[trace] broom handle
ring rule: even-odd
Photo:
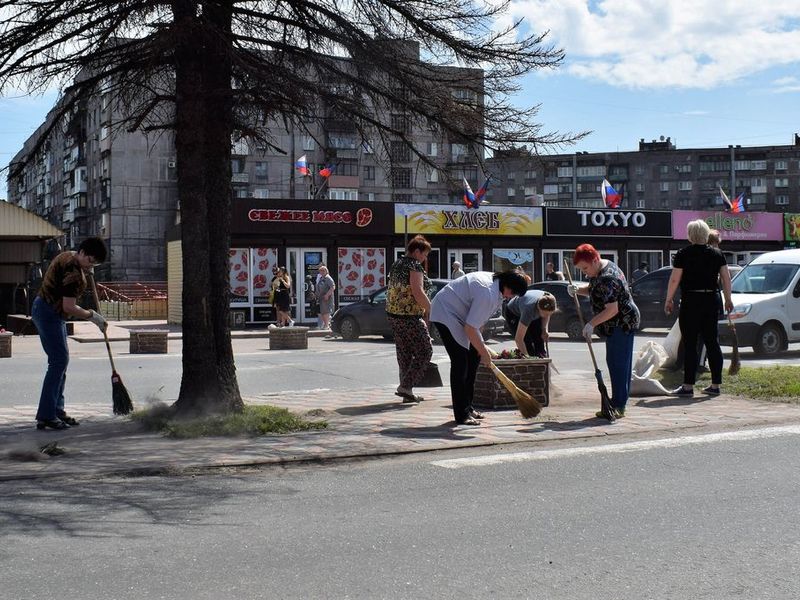
[[[583,329],[585,325],[577,293],[573,297],[579,321]],[[598,369],[596,358],[593,349],[591,340],[587,340],[588,346],[595,371],[599,370]],[[564,260],[565,271],[570,285],[574,285],[569,264],[566,258]]]
[[[106,330],[103,330],[104,339],[108,354],[111,366],[112,366],[112,372],[116,372],[112,353],[109,341]],[[94,278],[93,273],[89,273],[89,277],[96,306],[99,312],[99,298]]]

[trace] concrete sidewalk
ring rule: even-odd
[[[758,425],[800,422],[800,407],[725,396],[716,397],[631,399],[627,417],[613,424],[593,417],[600,401],[592,374],[562,371],[550,405],[535,420],[525,420],[515,411],[488,411],[481,427],[457,426],[453,422],[448,387],[419,390],[427,399],[418,405],[403,405],[390,387],[330,391],[322,389],[263,395],[247,399],[248,403],[278,405],[300,413],[312,411],[329,421],[328,430],[252,438],[215,438],[175,440],[144,432],[126,418],[112,416],[110,404],[69,404],[68,411],[81,420],[81,426],[62,432],[36,431],[33,419],[34,407],[26,406],[0,410],[0,480],[48,476],[98,476],[107,474],[175,472],[188,469],[267,464],[385,455],[489,445],[648,433],[653,434],[707,429],[735,429]],[[67,453],[56,457],[43,457],[37,448],[55,440]]]

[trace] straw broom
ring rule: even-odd
[[[501,384],[504,386],[515,401],[523,417],[527,419],[537,416],[541,412],[542,407],[538,401],[529,394],[518,387],[492,362],[490,368]]]
[[[727,374],[732,376],[738,374],[741,365],[740,364],[738,341],[736,330],[734,325],[730,317],[729,313],[727,317],[732,336],[732,342],[733,352],[731,361]]]
[[[129,393],[116,370],[106,330],[103,330],[104,339],[112,369],[112,391],[113,413],[117,415],[126,415],[133,411],[133,404]],[[97,309],[99,309],[99,299],[93,274],[89,274],[93,294]]]

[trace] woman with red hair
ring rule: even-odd
[[[582,244],[576,248],[573,258],[573,263],[588,280],[588,284],[580,287],[569,285],[568,290],[571,296],[578,294],[588,296],[595,315],[584,327],[583,333],[588,342],[595,331],[606,340],[606,360],[611,381],[612,394],[611,403],[617,418],[624,416],[630,389],[634,340],[634,333],[640,323],[640,312],[632,298],[628,284],[624,274],[614,262],[601,258],[597,250],[591,244]],[[598,412],[597,417],[603,416]]]

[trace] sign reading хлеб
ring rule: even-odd
[[[546,236],[598,237],[616,237],[625,236],[667,238],[672,238],[672,219],[670,211],[651,211],[618,209],[566,208],[546,208],[545,213]]]

